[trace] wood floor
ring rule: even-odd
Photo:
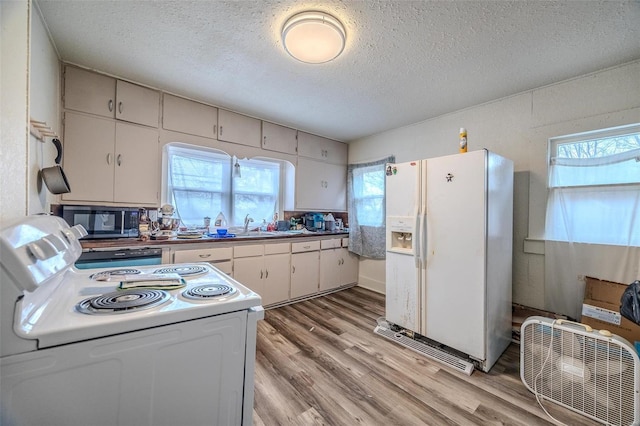
[[[512,344],[488,374],[477,370],[470,376],[442,365],[373,333],[377,318],[384,315],[384,295],[355,287],[315,299],[267,311],[258,326],[255,385],[254,425],[483,425],[494,424],[517,425],[547,425],[554,424],[536,403],[535,396],[526,389],[519,377],[519,345]],[[599,424],[547,401],[544,406],[554,417],[568,425],[592,425]]]

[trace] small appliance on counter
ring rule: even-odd
[[[140,213],[138,208],[125,207],[88,206],[66,205],[62,205],[60,215],[70,226],[81,225],[85,228],[88,234],[87,239],[133,238],[138,238],[139,234],[139,223]]]

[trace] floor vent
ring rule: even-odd
[[[440,349],[412,339],[400,333],[396,333],[385,327],[378,325],[374,330],[375,333],[425,356],[431,359],[453,368],[468,375],[472,374],[474,367],[472,363],[468,362]]]

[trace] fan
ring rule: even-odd
[[[563,320],[553,320],[542,317],[530,317],[521,326],[521,378],[526,387],[538,397],[549,400],[607,425],[640,425],[640,361],[637,354],[629,342],[605,330],[597,331],[586,325]]]

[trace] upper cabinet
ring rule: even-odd
[[[72,192],[61,195],[63,201],[115,202],[136,205],[157,205],[159,201],[160,163],[158,140],[158,130],[90,115],[66,112],[64,122],[64,169]]]
[[[215,139],[217,136],[218,114],[218,109],[214,107],[164,93],[163,102],[162,127],[165,129],[198,136]]]
[[[114,78],[71,66],[65,66],[64,77],[65,81],[64,88],[64,108],[68,109],[121,120],[153,127],[158,127],[159,111],[159,92]]]
[[[275,151],[295,155],[297,152],[297,130],[264,121],[262,123],[262,148],[266,150]]]
[[[298,154],[301,156],[323,161],[334,164],[346,165],[347,163],[348,148],[347,144],[303,132],[298,132]]]
[[[261,121],[257,119],[240,114],[220,109],[218,110],[218,140],[256,147],[261,147]]]

